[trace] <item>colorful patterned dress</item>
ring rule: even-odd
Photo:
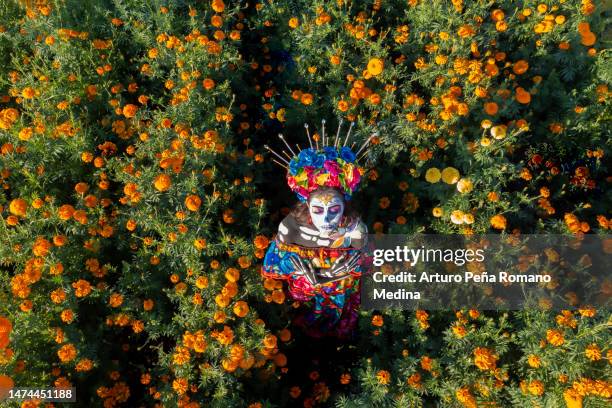
[[[305,276],[296,274],[289,257],[299,257],[310,260],[316,268],[329,268],[338,257],[348,252],[347,258],[361,250],[351,247],[310,247],[284,243],[279,240],[277,236],[271,243],[265,256],[261,272],[263,276],[275,279],[282,279],[288,282],[287,290],[290,298],[301,303],[304,307],[301,313],[294,320],[294,324],[302,327],[306,333],[313,337],[332,336],[345,339],[350,338],[357,321],[358,309],[360,302],[360,278],[362,273],[361,264],[350,272],[350,276],[339,281],[327,283],[315,287],[309,283]]]

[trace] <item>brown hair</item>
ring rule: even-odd
[[[308,201],[303,202],[299,202],[291,208],[290,214],[296,219],[299,224],[306,225],[313,225],[310,219],[310,214],[309,212],[308,203],[312,197],[322,193],[334,191],[339,192],[344,204],[344,210],[343,219],[345,216],[345,226],[350,224],[359,217],[356,210],[352,207],[351,201],[347,201],[341,191],[334,187],[322,186],[313,191],[310,195]]]

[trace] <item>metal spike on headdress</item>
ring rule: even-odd
[[[377,132],[371,134],[361,145],[358,150],[355,150],[358,141],[353,141],[348,145],[355,122],[351,120],[349,128],[343,143],[341,145],[341,140],[340,131],[342,130],[343,120],[341,117],[338,123],[338,128],[332,145],[332,138],[326,134],[326,120],[322,119],[321,135],[315,134],[311,136],[308,123],[304,123],[305,128],[310,148],[317,151],[326,147],[332,147],[336,149],[347,147],[355,152],[355,160],[358,161],[367,156],[368,148],[372,139],[380,134]],[[272,160],[278,164],[287,169],[290,163],[302,150],[298,143],[294,143],[298,153],[294,151],[283,135],[279,133],[278,137],[284,144],[288,150],[284,149],[278,153],[270,148],[267,144],[263,146],[277,158],[280,159],[280,162],[275,159]],[[313,146],[313,139],[315,140],[316,146]],[[319,140],[321,140],[321,146],[319,146]]]
[[[307,135],[310,147],[311,148],[313,148],[312,139],[309,132],[308,128],[308,124],[304,124],[304,126],[306,130]]]
[[[295,156],[296,156],[295,152],[291,149],[290,145],[287,143],[282,134],[279,133],[278,136],[284,143],[292,154]]]
[[[322,119],[322,146],[325,147],[326,145],[325,125],[326,122],[325,119]]]
[[[354,154],[357,156],[358,156],[361,151],[367,146],[373,137],[378,136],[378,133],[373,133],[362,145],[359,150]]]
[[[280,162],[275,159],[272,159],[272,161],[284,168],[288,170],[289,168],[288,166]]]
[[[269,151],[284,162],[288,165],[289,163],[286,159],[272,149],[266,144],[265,143],[264,148]]]
[[[344,141],[343,146],[346,146],[351,133],[353,127],[355,123],[353,120],[350,125],[349,130],[347,133],[347,135]]]
[[[341,128],[343,121],[343,120],[344,119],[340,118],[336,135],[334,143],[334,147],[337,148],[338,146],[339,136]]]

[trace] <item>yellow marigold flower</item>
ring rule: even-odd
[[[541,365],[541,359],[537,356],[532,354],[528,356],[528,363],[530,367],[535,368],[539,368]]]
[[[292,17],[291,19],[290,17],[288,24],[290,28],[294,29],[298,27],[299,25],[299,19],[296,17]]]
[[[453,184],[458,182],[460,178],[460,174],[458,170],[452,167],[448,167],[444,169],[443,169],[441,173],[441,177],[444,182],[448,184]]]
[[[425,174],[425,179],[430,183],[436,183],[440,181],[442,175],[439,169],[435,167],[432,167],[427,170]]]
[[[464,215],[463,211],[459,210],[455,210],[451,213],[450,218],[452,223],[455,224],[459,225],[464,223]]]
[[[563,395],[566,405],[567,408],[582,408],[583,404],[582,402],[583,398],[575,389],[571,388],[564,390]]]
[[[507,133],[507,126],[505,125],[497,125],[490,128],[491,136],[496,139],[500,140],[505,138]]]
[[[469,213],[464,213],[463,218],[463,222],[466,224],[472,224],[475,222],[475,218],[473,214]]]
[[[477,407],[476,400],[467,387],[461,387],[463,388],[459,388],[456,392],[455,395],[458,401],[462,403],[465,407]]]
[[[377,76],[377,75],[381,74],[384,68],[384,62],[382,59],[378,58],[371,58],[368,63],[367,66],[367,72],[373,76]]]
[[[21,94],[24,98],[29,99],[33,98],[34,97],[36,93],[34,89],[30,87],[25,87],[27,88],[24,88]]]
[[[457,183],[457,190],[461,193],[468,193],[472,191],[473,189],[473,184],[470,179],[465,178],[461,178]]]
[[[585,350],[585,354],[589,360],[593,361],[597,361],[601,359],[601,357],[602,357],[600,348],[594,343],[593,343],[588,346],[587,346]]]
[[[27,128],[23,128],[19,133],[18,136],[20,140],[25,141],[29,140],[32,137],[33,133],[33,129],[30,127],[25,127]]]
[[[198,250],[202,250],[207,247],[207,243],[206,239],[202,238],[198,238],[194,240],[194,245]]]
[[[534,380],[529,382],[528,387],[527,387],[529,392],[533,395],[539,396],[543,394],[544,392],[544,386],[542,382],[538,380]]]
[[[456,337],[461,338],[465,337],[467,333],[466,327],[460,324],[454,324],[452,328],[453,332],[454,333]]]

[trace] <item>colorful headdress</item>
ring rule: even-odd
[[[289,150],[290,154],[286,150],[281,151],[286,157],[272,150],[267,144],[263,146],[282,161],[272,160],[287,170],[287,182],[291,190],[295,192],[301,201],[306,201],[311,192],[322,186],[334,187],[343,192],[345,200],[350,200],[352,195],[358,188],[365,170],[362,166],[357,163],[359,154],[363,152],[363,156],[367,145],[376,134],[371,135],[355,153],[353,149],[354,141],[351,147],[347,145],[354,123],[352,122],[343,143],[339,145],[342,120],[340,120],[336,136],[332,145],[330,138],[325,135],[325,120],[322,120],[322,134],[321,138],[322,146],[319,148],[319,139],[311,137],[308,128],[308,124],[304,124],[310,147],[302,149],[296,144],[297,154],[286,141],[282,134],[278,135]],[[316,142],[313,147],[313,138]]]

